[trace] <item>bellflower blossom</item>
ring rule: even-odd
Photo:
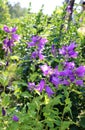
[[[44,55],[42,54],[43,52],[44,47],[46,42],[47,42],[47,39],[43,38],[39,36],[32,36],[31,41],[31,42],[26,43],[28,44],[28,48],[31,47],[35,47],[35,51],[33,52],[32,53],[31,58],[35,58],[34,59],[38,57],[41,61],[42,60],[44,59]]]
[[[69,46],[63,46],[60,50],[59,48],[59,53],[66,57],[67,58],[76,58],[78,54],[75,50],[75,49],[77,45],[73,42],[71,42]]]
[[[42,65],[40,67],[42,71],[44,76],[49,75],[51,75],[53,73],[53,69],[51,67],[46,64]]]
[[[75,84],[81,86],[83,86],[84,82],[83,84],[83,80],[76,80]]]
[[[48,86],[45,87],[46,93],[47,93],[50,98],[54,93],[50,87]]]
[[[34,90],[35,86],[35,83],[33,82],[34,83],[28,82],[28,86],[27,89],[31,91]]]
[[[19,120],[19,119],[15,114],[12,118],[13,121],[18,122]]]
[[[85,66],[79,66],[78,69],[77,67],[75,72],[78,77],[84,77],[85,73]]]
[[[38,85],[36,89],[37,90],[40,92],[42,92],[45,86],[45,80],[43,78]]]

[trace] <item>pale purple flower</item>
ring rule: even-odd
[[[42,92],[45,86],[45,80],[43,78],[38,85],[36,89],[37,90],[40,92]]]
[[[12,36],[12,40],[17,41],[21,40],[20,39],[20,36],[18,34],[14,34],[13,32]]]
[[[59,48],[59,53],[63,55],[64,57],[66,54],[66,50],[67,52],[66,47],[67,46],[63,46],[60,50]]]
[[[15,114],[12,118],[13,121],[18,122],[19,120],[19,119]]]
[[[66,62],[68,61],[64,62],[64,67],[68,69],[74,69],[75,65],[75,63],[73,62]]]
[[[28,86],[27,89],[31,91],[34,90],[35,86],[35,83],[33,82],[28,82]]]
[[[54,93],[50,87],[48,86],[45,87],[46,93],[47,93],[50,98]]]
[[[8,26],[4,25],[3,29],[5,32],[10,33],[10,30]]]
[[[67,7],[67,11],[70,15],[72,11],[72,10],[70,5],[68,5]]]
[[[46,64],[41,66],[40,67],[42,71],[44,76],[49,75],[51,75],[53,72],[52,68]]]

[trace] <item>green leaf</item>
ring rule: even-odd
[[[71,121],[63,121],[61,124],[60,130],[67,130],[72,123]]]

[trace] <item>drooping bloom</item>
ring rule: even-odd
[[[36,89],[37,90],[40,92],[42,92],[45,86],[45,80],[43,78],[38,85]]]
[[[19,119],[15,114],[12,118],[13,121],[18,122],[19,120]]]
[[[48,86],[45,87],[46,93],[47,93],[50,98],[54,93],[50,87]]]

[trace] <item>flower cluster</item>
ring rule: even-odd
[[[54,93],[51,88],[47,85],[44,79],[42,79],[38,85],[35,85],[35,83],[32,83],[28,82],[28,90],[32,90],[30,91],[35,90],[36,90],[40,92],[41,93],[44,89],[45,91],[48,95],[49,97],[53,95]]]
[[[64,56],[66,57],[64,58],[76,58],[78,54],[75,50],[75,48],[78,46],[74,43],[76,42],[71,42],[69,46],[63,46],[60,50],[59,48],[59,53]]]
[[[67,86],[71,86],[69,85],[74,84],[80,86],[84,86],[84,82],[83,81],[85,74],[85,66],[81,66],[77,67],[76,66],[74,62],[69,61],[69,58],[73,58],[77,57],[78,53],[75,50],[75,49],[77,45],[73,42],[69,45],[67,46],[63,46],[60,50],[59,48],[59,53],[63,55],[64,57],[65,55],[66,61],[65,60],[63,64],[63,62],[61,63],[62,67],[62,68],[63,69],[59,70],[59,66],[57,66],[53,69],[52,67],[47,65],[48,64],[41,65],[40,68],[43,74],[43,76],[46,76],[50,79],[48,79],[50,83],[52,83],[55,88],[58,88],[59,85]],[[53,95],[54,93],[48,84],[46,84],[46,82],[43,78],[37,86],[36,87],[35,83],[28,83],[28,89],[31,90],[37,90],[41,93],[44,89],[45,90],[49,97]]]
[[[37,50],[33,51],[31,57],[34,59],[38,57],[39,57],[40,60],[43,60],[44,59],[44,55],[42,54],[45,44],[47,41],[46,39],[39,36],[32,36],[31,41],[31,42],[26,43],[28,44],[28,48],[31,47],[35,47],[36,49]]]
[[[14,42],[17,41],[19,41],[20,37],[17,33],[16,35],[17,28],[16,27],[12,28],[9,28],[9,27],[5,25],[3,28],[3,29],[7,34],[8,32],[8,36],[4,39],[3,44],[3,48],[7,54],[10,52],[12,52],[12,47],[14,46]]]

